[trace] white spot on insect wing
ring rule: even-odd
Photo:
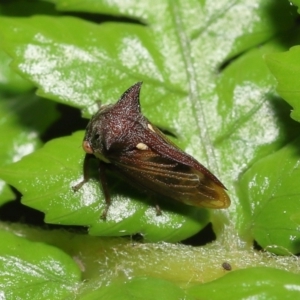
[[[148,124],[147,127],[153,132],[155,132],[151,124]]]
[[[142,143],[138,143],[136,146],[137,149],[142,150],[147,150],[148,148],[148,146],[146,144]]]

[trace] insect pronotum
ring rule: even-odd
[[[88,170],[88,162],[90,158],[95,157],[99,159],[99,176],[107,206],[101,217],[105,218],[111,201],[105,176],[105,169],[109,167],[120,174],[131,183],[138,186],[152,194],[157,194],[193,206],[211,208],[227,208],[230,204],[230,199],[223,184],[207,169],[191,156],[184,152],[175,145],[155,126],[141,113],[139,98],[140,90],[142,83],[138,82],[128,89],[121,97],[116,104],[102,106],[97,113],[93,116],[88,124],[82,146],[86,153],[83,168],[84,180],[72,188],[76,191],[89,179]]]

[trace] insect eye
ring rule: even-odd
[[[95,135],[94,133],[92,140],[94,141],[98,140],[98,139],[100,135],[97,133]]]

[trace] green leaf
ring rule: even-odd
[[[103,287],[81,298],[83,300],[90,300],[103,299],[108,300],[121,299],[128,300],[135,299],[148,300],[152,299],[163,300],[183,299],[190,300],[195,299],[192,297],[186,296],[186,293],[176,285],[168,281],[160,279],[154,278],[135,278],[124,283],[118,283],[112,284],[106,287]]]
[[[298,183],[300,179],[300,174],[299,165],[300,161],[299,152],[300,140],[298,137],[294,142],[290,143],[279,151],[261,160],[255,164],[242,176],[240,188],[241,190],[241,202],[245,211],[248,216],[248,220],[244,226],[246,231],[251,231],[256,241],[264,248],[278,254],[282,254],[299,253],[300,249],[299,239],[300,241],[299,223],[295,222],[293,218],[300,205],[300,187]],[[242,191],[248,190],[247,195]]]
[[[13,1],[4,1],[0,5],[0,14],[2,15],[15,17],[16,16],[29,16],[35,14],[45,14],[54,15],[58,14],[58,13],[53,4],[49,3],[46,3],[49,1],[41,0],[31,0],[29,6],[27,0],[15,0]]]
[[[141,98],[142,111],[152,122],[174,134],[178,145],[194,156],[218,176],[229,190],[232,201],[229,215],[223,212],[212,213],[212,221],[218,237],[228,229],[226,225],[231,222],[238,227],[243,226],[247,214],[238,214],[240,205],[235,189],[236,181],[249,166],[271,152],[276,151],[296,136],[296,131],[288,129],[290,124],[287,115],[288,108],[274,96],[274,80],[264,63],[262,55],[287,48],[281,39],[270,39],[275,35],[292,27],[294,23],[295,9],[286,2],[258,1],[251,6],[246,0],[238,3],[231,1],[222,1],[217,4],[186,2],[144,2],[140,4],[133,2],[107,3],[91,1],[54,1],[59,9],[106,13],[134,18],[148,25],[113,22],[107,22],[100,25],[70,17],[35,16],[31,18],[0,18],[4,49],[13,57],[13,68],[37,86],[39,94],[60,102],[85,109],[85,115],[90,115],[95,109],[95,101],[101,99],[103,103],[115,102],[128,87],[140,79],[144,81]],[[169,220],[158,221],[151,206],[139,195],[129,189],[123,189],[121,184],[112,177],[110,185],[115,192],[111,215],[111,221],[104,224],[99,219],[103,205],[97,183],[92,181],[77,195],[72,194],[70,187],[78,179],[81,162],[79,150],[52,150],[55,146],[51,146],[51,160],[43,158],[43,164],[38,163],[42,152],[15,166],[9,171],[7,167],[3,176],[24,194],[24,203],[46,212],[46,220],[53,223],[90,225],[92,234],[113,235],[129,234],[141,230],[151,240],[164,239],[174,241],[192,234],[207,223],[206,213],[187,207],[175,206],[174,212]],[[25,174],[20,168],[34,166],[37,173],[28,181],[22,179]],[[47,199],[48,206],[43,206],[38,196],[48,189],[53,199]],[[174,233],[174,224],[182,224],[185,216],[189,216],[187,223]],[[81,138],[76,134],[72,143],[79,147]],[[291,29],[288,35],[285,31],[284,36],[296,36]],[[262,43],[266,44],[259,48],[250,49]],[[58,169],[62,171],[62,176],[55,175]],[[166,226],[163,234],[157,229]],[[46,176],[43,168],[49,171],[50,177]],[[166,203],[166,211],[173,209]],[[252,239],[250,232],[245,239]],[[77,173],[71,172],[71,164]],[[275,21],[278,11],[281,15]],[[32,187],[37,188],[35,196]],[[236,229],[231,227],[231,235]],[[66,142],[61,139],[60,146]]]
[[[44,132],[47,128],[57,117],[54,104],[39,98],[28,92],[35,87],[31,82],[22,78],[14,71],[9,66],[11,59],[4,51],[0,50],[0,118],[1,122],[0,129],[0,139],[2,143],[0,150],[0,165],[4,165],[19,160],[23,156],[32,152],[41,145],[40,139],[38,135]],[[15,4],[18,2],[18,8],[23,14],[30,7],[26,1],[16,1],[13,3],[8,3],[4,5],[0,5],[0,12],[9,14],[16,10]],[[4,181],[0,179],[0,205],[16,197],[8,185],[6,185]],[[24,93],[20,97],[18,93]],[[24,9],[26,3],[27,9]],[[20,9],[22,4],[24,7]],[[0,46],[2,46],[2,40]]]
[[[290,2],[297,6],[298,6],[298,12],[299,14],[300,1],[298,0],[291,0]]]
[[[11,92],[9,93],[27,92],[33,89],[34,85],[29,81],[22,78],[14,71],[10,67],[11,59],[4,51],[0,50],[0,89],[2,91]],[[13,16],[23,16],[30,15],[35,13],[44,14],[46,13],[51,14],[58,14],[54,9],[54,5],[40,1],[35,0],[30,2],[35,2],[28,6],[28,1],[24,0],[17,0],[13,1],[7,1],[6,3],[0,4],[0,15]],[[2,48],[2,41],[0,41],[0,49]]]
[[[0,206],[11,200],[15,198],[15,194],[12,192],[11,188],[7,185],[5,181],[1,180],[0,181]]]
[[[21,224],[0,224],[0,228],[33,241],[38,241],[58,248],[73,258],[80,267],[82,274],[82,282],[77,289],[73,289],[79,299],[102,299],[111,295],[118,299],[118,295],[122,290],[125,298],[127,293],[141,296],[147,288],[153,292],[144,295],[144,297],[154,294],[161,290],[162,295],[169,296],[175,291],[180,295],[184,292],[189,291],[189,287],[196,285],[201,289],[202,283],[211,282],[203,285],[203,288],[208,295],[217,293],[220,287],[219,296],[224,294],[222,283],[223,275],[227,286],[232,277],[235,284],[240,286],[237,290],[237,294],[242,291],[247,292],[247,288],[255,290],[259,284],[263,285],[265,290],[269,293],[277,283],[279,270],[289,271],[289,276],[284,276],[283,283],[293,283],[291,279],[299,275],[298,261],[296,257],[275,256],[267,252],[254,252],[250,249],[234,250],[232,244],[228,245],[230,251],[226,251],[220,243],[211,243],[203,247],[192,247],[180,244],[160,243],[137,243],[125,238],[102,238],[60,230],[44,230]],[[269,271],[261,272],[262,276],[256,276],[252,269],[254,267],[268,266]],[[223,261],[229,262],[233,268],[227,281],[227,273],[222,266]],[[44,257],[51,257],[53,247],[44,247],[43,252]],[[250,268],[248,277],[245,270],[235,276],[236,270]],[[22,270],[19,270],[17,276],[22,276]],[[229,289],[234,296],[235,289]],[[220,284],[219,280],[211,281],[220,277]],[[244,290],[242,286],[243,281],[245,283]],[[211,299],[209,295],[204,299]],[[236,297],[227,297],[231,299]]]
[[[115,178],[111,178],[110,185],[113,189],[112,202],[105,221],[100,218],[105,206],[103,195],[99,193],[99,184],[98,180],[92,180],[86,184],[76,193],[71,187],[82,180],[82,167],[84,155],[80,146],[83,132],[79,132],[70,137],[60,138],[48,143],[41,149],[23,159],[17,163],[1,168],[0,176],[23,193],[22,203],[45,212],[46,216],[45,221],[51,223],[71,225],[79,225],[90,226],[90,233],[94,235],[111,236],[129,235],[139,232],[145,235],[145,239],[149,241],[165,240],[170,241],[176,241],[184,239],[192,233],[196,233],[208,223],[208,214],[206,210],[198,209],[184,205],[176,204],[167,205],[162,202],[161,208],[163,212],[162,216],[156,216],[155,202],[148,200],[142,200],[143,196],[121,184]]]
[[[2,143],[0,150],[0,162],[2,166],[19,160],[24,156],[32,152],[41,146],[41,143],[39,135],[45,131],[52,122],[56,119],[58,115],[55,108],[55,104],[40,98],[31,93],[20,96],[7,96],[3,94],[0,94],[0,116],[1,122],[0,129],[0,139]],[[0,205],[14,198],[14,194],[11,192],[9,187],[0,179]]]
[[[6,142],[1,146],[1,162],[5,164],[18,161],[24,156],[32,152],[35,148],[41,144],[38,138],[38,135],[44,132],[48,127],[57,117],[57,113],[54,104],[49,101],[40,98],[30,93],[22,96],[2,97],[0,99],[0,116],[2,120],[1,129],[1,140]]]
[[[223,116],[221,123],[223,128],[218,132],[214,141],[214,146],[219,147],[222,155],[220,160],[230,167],[223,172],[228,172],[232,179],[237,177],[254,162],[274,151],[279,149],[298,135],[299,126],[289,118],[290,107],[274,94],[274,90],[275,82],[264,62],[262,58],[266,53],[274,52],[282,47],[275,38],[272,42],[260,47],[249,51],[225,69],[219,78],[217,88],[218,95],[222,100],[219,105],[220,112]]]
[[[273,53],[266,56],[266,61],[270,69],[276,78],[278,82],[277,91],[293,108],[291,115],[292,118],[300,123],[300,92],[299,87],[300,65],[299,60],[300,50],[300,46],[294,46],[289,51],[282,53]]]
[[[299,275],[290,273],[283,270],[279,270],[270,268],[259,267],[261,268],[248,268],[248,269],[231,272],[223,277],[211,282],[204,284],[195,286],[189,289],[188,290],[187,294],[198,299],[220,299],[221,294],[223,299],[297,299],[300,295],[300,290]]]
[[[0,50],[0,89],[1,91],[17,93],[15,92],[26,92],[32,89],[33,89],[33,84],[30,82],[21,78],[16,72],[11,69],[9,65],[11,61],[11,58],[4,52]]]
[[[224,21],[224,33],[226,36],[225,29],[228,29],[237,35],[240,28],[235,31],[231,26],[230,21],[236,21],[234,13],[239,13],[241,24],[241,31],[248,30],[242,26],[250,20],[248,12],[259,15],[260,19],[252,20],[253,31],[249,30],[247,35],[241,34],[237,40],[238,53],[242,49],[256,44],[279,31],[284,31],[294,25],[291,17],[294,13],[294,9],[289,9],[288,3],[282,2],[277,2],[276,4],[272,1],[256,1],[254,5],[250,5],[245,1],[225,1],[227,0],[218,1],[218,5],[215,3],[208,3],[192,1],[181,1],[162,4],[160,1],[156,1],[136,3],[135,0],[115,2],[108,2],[89,0],[84,1],[72,0],[52,0],[51,3],[55,3],[58,9],[64,11],[83,11],[93,13],[102,13],[117,16],[124,16],[130,18],[137,19],[151,26],[157,23],[167,23],[168,21],[162,12],[167,13],[176,17],[182,17],[184,22],[192,26],[189,29],[185,27],[183,30],[192,31],[195,36],[204,33],[206,24],[217,23],[227,19],[227,25]],[[282,18],[276,18],[276,24],[272,16],[276,16],[281,13]],[[187,10],[191,8],[197,9],[198,16],[195,12]],[[237,37],[226,35],[230,39],[234,39]],[[234,19],[229,19],[232,12]]]
[[[122,297],[144,297],[146,289],[156,296],[172,297],[174,293],[190,299],[251,298],[297,298],[299,291],[298,266],[297,256],[274,256],[267,252],[252,250],[254,238],[263,247],[273,252],[283,254],[299,252],[299,236],[297,230],[299,219],[297,200],[291,201],[298,191],[297,153],[294,148],[299,146],[299,125],[289,118],[290,107],[276,95],[274,78],[267,68],[262,57],[280,51],[299,43],[298,33],[293,29],[295,22],[295,10],[288,1],[242,0],[238,2],[230,0],[212,1],[94,1],[62,0],[36,1],[37,5],[26,5],[28,1],[19,0],[0,5],[1,13],[11,17],[0,19],[1,47],[11,56],[13,72],[18,72],[24,79],[38,87],[38,94],[83,109],[85,116],[90,116],[96,109],[95,102],[114,103],[127,88],[137,81],[144,81],[141,98],[142,110],[150,120],[175,135],[174,141],[212,170],[229,189],[232,204],[229,210],[212,212],[210,217],[218,240],[203,247],[189,247],[178,244],[135,244],[125,239],[97,238],[85,235],[28,228],[23,225],[4,225],[9,227],[20,226],[17,235],[56,246],[74,258],[83,271],[83,281],[78,290],[77,279],[66,285],[65,293],[60,298],[84,297],[88,299],[98,299],[98,294],[109,299],[123,291]],[[175,241],[190,235],[204,226],[209,220],[208,212],[174,204],[162,204],[163,217],[157,217],[153,206],[155,202],[119,181],[115,174],[109,174],[109,185],[113,198],[113,206],[106,224],[99,219],[104,203],[97,180],[93,179],[75,195],[70,187],[82,178],[83,151],[80,146],[84,132],[79,132],[72,136],[52,141],[43,148],[13,165],[2,167],[3,176],[23,193],[23,203],[46,212],[46,222],[90,226],[90,233],[97,235],[121,235],[142,232],[148,241],[161,239]],[[40,3],[56,3],[58,9],[72,12],[78,11],[77,17],[49,17],[50,11],[36,9]],[[3,91],[18,92],[17,80],[10,79],[11,87],[1,80]],[[229,262],[234,270],[220,279],[208,282],[227,273],[221,266],[224,261]],[[52,247],[44,245],[40,258],[53,256]],[[33,110],[42,128],[46,128],[46,117]],[[290,270],[286,272],[270,269],[251,269],[250,266],[265,266]],[[14,278],[28,278],[23,269],[17,269]],[[41,16],[16,18],[12,15],[28,15],[37,10]],[[13,239],[1,238],[7,246],[11,245],[18,249]],[[16,127],[27,133],[28,125],[20,121]],[[108,14],[109,22],[99,24],[101,14]],[[59,261],[64,268],[69,265],[70,257]],[[188,289],[186,284],[208,283]],[[2,152],[11,155],[12,145]],[[97,24],[79,18],[97,19]],[[6,70],[9,60],[6,56],[3,60]],[[293,104],[297,112],[297,101],[292,97]],[[291,59],[288,67],[289,71],[295,60]],[[0,273],[5,274],[5,266],[1,266]],[[28,119],[34,120],[29,108]],[[29,298],[34,298],[28,285]],[[12,108],[10,114],[20,116]],[[40,280],[34,274],[31,280]],[[26,299],[24,291],[19,298]]]
[[[79,269],[75,262],[67,255],[60,250],[51,246],[45,244],[32,242],[8,232],[0,230],[0,237],[1,241],[0,246],[0,293],[2,298],[9,299],[61,299],[72,296],[81,277]]]

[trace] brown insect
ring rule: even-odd
[[[138,82],[127,90],[121,97],[116,104],[102,106],[99,110],[91,119],[87,127],[82,146],[86,154],[83,167],[84,180],[72,188],[76,191],[89,179],[88,170],[88,162],[90,158],[95,157],[99,159],[99,171],[100,179],[107,206],[101,217],[105,219],[111,201],[105,176],[105,170],[108,166],[120,174],[131,183],[140,187],[144,190],[193,206],[211,208],[227,208],[230,204],[230,199],[223,184],[208,170],[192,157],[181,150],[174,144],[156,127],[145,117],[141,113],[139,99],[140,90],[142,83]]]

